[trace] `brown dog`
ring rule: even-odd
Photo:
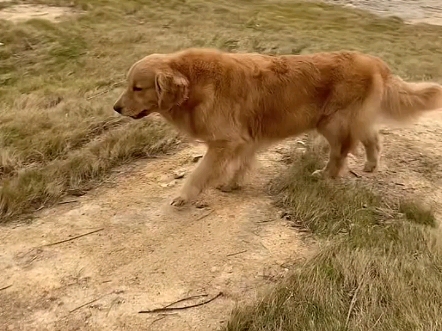
[[[222,189],[229,190],[236,187],[258,149],[291,136],[315,129],[326,138],[330,145],[329,161],[324,169],[313,172],[335,178],[341,174],[346,165],[347,154],[361,141],[366,151],[365,171],[372,172],[377,168],[381,146],[376,125],[386,120],[403,121],[412,120],[424,111],[442,108],[442,86],[434,83],[408,83],[393,75],[386,63],[376,57],[355,52],[336,52],[301,55],[272,56],[256,54],[233,54],[211,49],[188,49],[170,54],[152,54],[135,63],[128,72],[128,87],[115,103],[114,110],[123,115],[138,119],[156,112],[192,138],[204,141],[208,147],[207,152],[199,165],[185,183],[179,196],[172,201],[172,205],[182,205],[195,199],[208,184],[220,178],[222,173],[229,175],[228,182]]]

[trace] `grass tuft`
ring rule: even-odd
[[[442,242],[439,236],[428,228],[436,225],[433,213],[416,202],[405,201],[388,201],[388,192],[382,195],[365,185],[343,181],[339,183],[313,179],[311,173],[323,165],[323,153],[315,147],[310,147],[302,154],[294,156],[290,171],[274,182],[271,190],[279,207],[287,211],[295,225],[307,228],[319,239],[319,251],[313,258],[302,264],[297,265],[289,277],[264,296],[261,301],[235,310],[225,329],[230,331],[301,330],[433,330],[441,326],[439,312],[442,306]]]
[[[89,189],[101,179],[102,179],[115,167],[131,161],[137,158],[145,158],[152,155],[161,154],[173,148],[177,143],[176,135],[164,123],[155,121],[143,121],[133,124],[127,123],[119,128],[104,134],[99,139],[94,140],[63,158],[56,159],[43,166],[31,166],[4,180],[0,192],[0,219],[5,222],[19,215],[53,203],[71,192],[83,192]]]
[[[403,200],[399,207],[399,211],[404,214],[408,220],[417,224],[425,225],[433,227],[437,226],[436,225],[436,220],[434,214],[432,210],[428,208],[423,208],[421,204],[411,201]]]

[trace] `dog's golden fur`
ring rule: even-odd
[[[189,49],[169,54],[152,54],[135,63],[128,72],[128,86],[114,105],[114,109],[123,115],[135,118],[141,118],[153,112],[157,112],[184,133],[207,144],[208,150],[201,162],[185,183],[179,196],[171,202],[175,205],[181,205],[196,198],[207,185],[220,178],[222,173],[229,176],[223,189],[232,189],[236,187],[253,159],[255,153],[259,148],[292,136],[315,129],[326,138],[330,145],[329,161],[324,169],[314,172],[334,178],[340,175],[345,168],[347,155],[360,140],[366,149],[365,171],[374,171],[378,165],[381,146],[376,125],[386,120],[403,121],[412,120],[424,111],[442,108],[442,87],[434,83],[408,83],[393,75],[386,63],[376,57],[356,52],[336,52],[301,55],[272,56],[256,54],[233,54],[211,49]]]

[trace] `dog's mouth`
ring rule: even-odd
[[[149,113],[149,111],[148,110],[144,110],[138,114],[134,116],[131,116],[132,119],[140,119],[145,117],[150,114]]]

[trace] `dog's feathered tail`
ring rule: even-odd
[[[384,91],[381,103],[382,111],[383,115],[389,119],[398,122],[407,122],[415,119],[424,112],[433,110],[442,109],[442,86],[438,84],[425,82],[415,83],[406,82],[396,76],[392,76],[384,87]]]

